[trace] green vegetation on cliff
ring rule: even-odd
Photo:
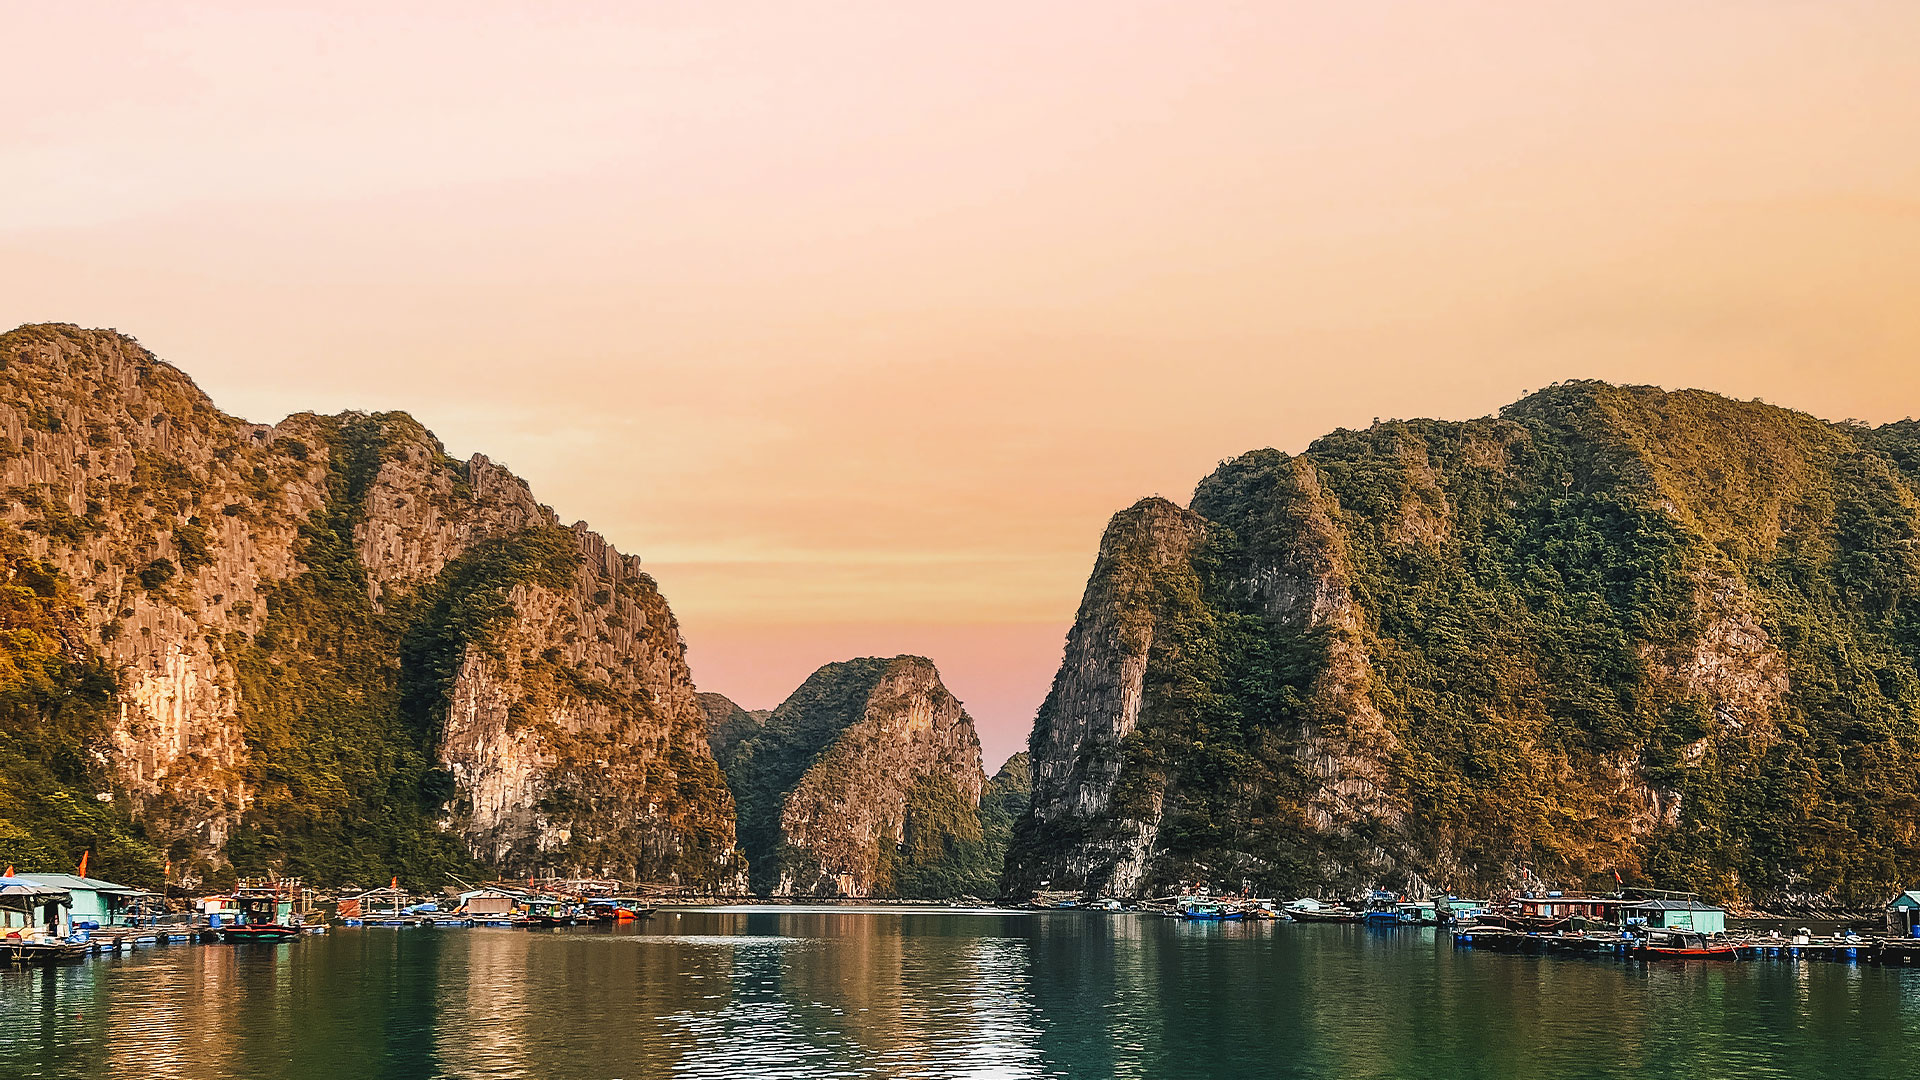
[[[800,781],[820,753],[864,712],[867,696],[888,662],[880,658],[864,658],[827,665],[814,673],[777,708],[759,730],[736,741],[719,761],[737,808],[736,841],[749,860],[749,885],[757,894],[771,893],[780,878],[781,813],[787,793]]]
[[[221,413],[183,373],[118,333],[46,324],[0,333],[0,517],[70,591],[57,685],[95,657],[113,682],[102,702],[75,691],[61,708],[74,725],[89,708],[105,720],[79,740],[101,776],[60,781],[118,795],[80,808],[104,823],[123,807],[193,886],[228,880],[234,871],[279,871],[331,883],[385,881],[391,872],[434,886],[475,857],[507,871],[572,871],[735,888],[738,876],[729,794],[705,745],[673,613],[638,563],[583,526],[565,529],[516,476],[480,456],[461,464],[406,414],[294,415],[268,428]],[[28,719],[50,715],[51,699],[7,715],[2,752],[57,765],[75,756],[64,737],[51,749]]]
[[[0,527],[0,733],[0,864],[13,864],[19,872],[73,872],[83,853],[91,850],[91,872],[137,886],[158,887],[162,874],[161,855],[150,846],[117,801],[101,801],[96,795],[110,791],[111,782],[102,766],[114,689],[111,672],[85,649],[73,597],[57,569],[26,554],[11,527]]]
[[[1151,870],[1154,879],[1246,877],[1277,893],[1411,874],[1467,890],[1510,880],[1519,868],[1573,886],[1630,882],[1705,889],[1719,897],[1868,905],[1920,875],[1920,502],[1915,501],[1920,434],[1911,423],[1869,430],[1704,393],[1574,382],[1539,393],[1486,420],[1392,422],[1323,437],[1299,457],[1261,450],[1226,463],[1198,487],[1192,507],[1209,525],[1191,560],[1159,572],[1140,726],[1125,742],[1114,817],[1149,815],[1165,796]],[[1057,826],[1022,840],[1028,854],[1056,861],[1083,842]]]
[[[302,528],[299,555],[307,569],[266,594],[267,621],[253,641],[232,640],[241,686],[241,713],[251,754],[254,801],[244,825],[231,836],[225,853],[241,873],[268,869],[324,882],[371,881],[398,872],[417,882],[440,883],[448,871],[472,873],[475,864],[436,823],[441,807],[454,796],[453,777],[435,765],[434,750],[444,721],[449,689],[467,645],[485,646],[489,632],[513,614],[507,593],[521,582],[564,588],[578,559],[569,534],[557,528],[536,529],[480,542],[446,565],[432,582],[373,604],[353,536],[387,444],[384,427],[394,416],[349,416],[330,422],[328,501]]]
[[[707,703],[725,736],[715,744],[739,813],[737,836],[750,861],[750,885],[756,892],[936,898],[995,895],[1009,826],[1002,796],[987,808],[974,802],[981,783],[977,738],[965,713],[942,685],[930,661],[917,657],[859,659],[826,665],[763,720],[737,714],[724,699]]]

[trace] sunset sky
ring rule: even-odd
[[[408,409],[462,455],[481,450],[526,477],[540,498],[646,559],[683,623],[696,681],[752,707],[772,707],[818,664],[865,653],[926,652],[980,723],[990,767],[1025,742],[1109,513],[1151,493],[1183,500],[1219,459],[1393,416],[1479,417],[1545,383],[1575,376],[1700,387],[1878,423],[1920,412],[1920,10],[1914,0],[1246,3],[654,3],[515,5],[39,4],[12,10],[0,140],[0,325],[56,320],[121,328],[187,371],[228,411],[263,422],[300,410]]]

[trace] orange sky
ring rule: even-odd
[[[565,519],[584,518],[651,565],[685,626],[697,681],[752,706],[771,706],[818,664],[860,652],[927,651],[980,721],[991,765],[1025,739],[1108,514],[1149,492],[1181,498],[1219,458],[1389,416],[1475,417],[1555,379],[1587,376],[1708,388],[1876,422],[1920,411],[1920,3],[1797,2],[895,3],[401,4],[43,4],[11,12],[0,149],[0,325],[51,319],[122,328],[186,369],[228,410],[262,421],[299,409],[408,408],[462,454],[480,449],[522,473]]]

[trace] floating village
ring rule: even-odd
[[[613,880],[551,878],[450,886],[437,896],[420,896],[400,887],[397,877],[384,887],[336,895],[316,890],[295,879],[242,879],[232,892],[170,897],[86,875],[85,859],[73,874],[8,872],[0,878],[0,962],[21,965],[81,960],[91,955],[176,944],[239,945],[289,942],[338,928],[457,929],[475,927],[546,930],[568,927],[609,927],[649,920],[664,906],[689,907],[711,902],[672,887],[635,885]],[[1096,916],[1128,913],[1205,923],[1259,920],[1348,925],[1383,931],[1430,927],[1449,937],[1455,949],[1648,961],[1818,960],[1891,965],[1920,964],[1920,890],[1905,890],[1885,904],[1884,919],[1817,934],[1806,928],[1729,927],[1729,912],[1690,893],[1631,888],[1603,896],[1537,888],[1487,900],[1440,896],[1417,900],[1379,889],[1345,900],[1302,898],[1283,903],[1244,895],[1217,895],[1200,885],[1139,903],[1044,890],[1015,910]],[[952,905],[992,910],[995,905],[969,898]]]

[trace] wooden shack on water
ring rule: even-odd
[[[1687,930],[1701,934],[1724,934],[1726,927],[1726,910],[1691,899],[1657,899],[1622,906],[1624,918],[1641,920],[1647,928]]]
[[[1896,938],[1920,938],[1920,890],[1907,890],[1898,895],[1887,905],[1886,914],[1888,934]]]

